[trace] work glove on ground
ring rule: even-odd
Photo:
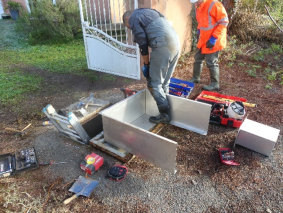
[[[141,70],[142,70],[144,76],[148,81],[149,79],[149,64],[145,64],[144,62],[144,65]]]
[[[211,51],[213,47],[214,47],[217,40],[218,39],[212,36],[210,38],[206,43],[206,48],[209,48]]]

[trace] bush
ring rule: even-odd
[[[252,41],[268,41],[273,43],[282,44],[283,38],[283,34],[274,24],[267,15],[263,15],[246,12],[237,12],[234,17],[233,22],[230,28],[229,34],[236,35],[236,37],[245,43]]]
[[[268,15],[268,14],[265,8],[266,5],[272,17],[279,26],[283,24],[283,1],[273,0],[242,0],[239,5],[238,11],[234,16],[232,24],[229,29],[229,33],[237,36],[240,40],[244,42],[248,42],[256,40],[259,41],[263,41],[263,40],[279,44],[282,44],[283,38],[283,34],[272,21]]]
[[[254,13],[267,14],[264,6],[267,6],[270,10],[272,16],[274,16],[274,18],[278,20],[282,20],[283,16],[283,1],[277,0],[242,0],[241,3],[241,8],[239,8],[243,11],[252,12]]]
[[[9,1],[7,3],[8,7],[7,5],[6,9],[13,10],[20,10],[22,6],[21,7],[21,3],[17,2]]]
[[[29,37],[29,41],[32,43],[56,42],[63,42],[72,40],[79,35],[81,35],[81,27],[80,14],[78,5],[77,1],[58,0],[56,5],[53,5],[52,0],[45,0],[39,1],[33,0],[30,1],[31,9],[31,13],[24,12],[21,17],[18,21],[17,26],[17,30],[26,33]]]

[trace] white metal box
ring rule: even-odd
[[[246,118],[240,127],[238,133],[234,146],[237,144],[257,152],[267,156],[270,156],[273,149],[277,141],[279,134],[280,130],[248,119]]]
[[[112,106],[100,112],[102,115],[103,128],[105,141],[127,151],[161,168],[173,173],[175,172],[175,160],[177,153],[177,142],[174,141],[153,133],[149,131],[156,125],[148,121],[150,116],[155,116],[159,114],[157,106],[155,101],[148,90],[143,90]],[[210,115],[211,105],[203,103],[170,95],[166,95],[170,104],[170,111],[172,119],[170,124],[199,133],[203,135],[207,135]]]

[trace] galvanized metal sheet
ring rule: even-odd
[[[104,137],[106,141],[131,153],[151,163],[156,166],[166,170],[170,172],[175,173],[175,162],[177,151],[177,143],[173,141],[150,132],[134,126],[131,124],[119,121],[115,119],[102,115],[104,131]]]
[[[146,130],[144,126],[139,124],[151,115],[156,115],[159,113],[155,101],[148,90],[143,90],[116,104],[100,112],[102,114],[102,118],[104,133],[104,137],[106,141],[135,155],[159,167],[171,172],[175,173],[175,163],[177,144],[176,142],[150,132]],[[173,96],[168,95],[168,99],[170,103],[172,119],[171,124],[196,132],[202,134],[207,134],[211,106],[207,104]]]
[[[155,127],[153,126],[156,126],[156,124],[150,122],[149,119],[150,115],[146,114],[143,114],[143,115],[131,123],[132,125],[145,130],[149,130]]]
[[[141,91],[131,96],[102,111],[101,112],[102,115],[106,115],[109,117],[115,118],[117,120],[128,123],[131,123],[137,119],[145,113],[145,91]]]
[[[170,105],[171,120],[170,124],[192,131],[206,136],[208,129],[211,109],[211,105],[205,103],[170,95],[166,95]],[[148,90],[145,90],[146,100],[146,114],[154,116],[158,115],[159,113],[156,103]]]
[[[178,97],[177,96],[167,95],[170,104],[170,108],[172,120],[171,120],[170,124],[189,130],[203,135],[206,135],[208,131],[209,122],[211,110],[211,105],[192,100],[187,99]]]
[[[234,146],[237,144],[257,152],[267,156],[270,156],[275,145],[277,141],[280,131],[280,129],[273,128],[273,127],[262,124],[255,121],[250,120],[246,118],[240,127],[238,133],[237,137],[235,141]]]

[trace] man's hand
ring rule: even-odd
[[[142,70],[144,76],[148,81],[149,79],[149,64],[145,64],[144,62],[144,65],[141,70]]]
[[[212,35],[211,38],[207,41],[206,46],[207,49],[208,47],[211,51],[213,47],[214,47],[217,40],[217,38],[213,37]]]

